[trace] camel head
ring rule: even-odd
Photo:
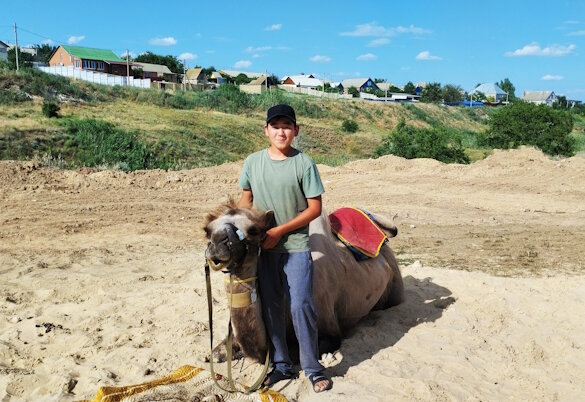
[[[221,207],[216,211],[207,215],[204,230],[209,241],[205,254],[206,259],[213,270],[221,270],[237,275],[242,274],[244,270],[255,268],[256,259],[258,255],[258,251],[266,235],[266,231],[274,225],[274,216],[272,210],[264,213],[249,209],[237,208],[234,202],[230,201],[229,203]]]

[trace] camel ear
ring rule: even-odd
[[[274,211],[270,210],[269,210],[265,212],[264,217],[264,221],[266,229],[267,230],[268,230],[276,226],[275,216],[274,215]]]

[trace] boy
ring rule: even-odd
[[[301,367],[311,382],[315,393],[331,389],[333,381],[324,374],[324,368],[318,361],[317,315],[313,299],[313,264],[309,248],[308,223],[321,214],[321,195],[324,190],[316,165],[310,157],[291,146],[299,131],[294,109],[287,105],[279,104],[268,109],[264,131],[270,142],[270,146],[247,157],[239,181],[242,192],[238,207],[253,207],[261,211],[273,210],[276,218],[276,226],[268,231],[264,240],[258,266],[259,293],[262,301],[263,315],[271,345],[272,369],[263,383],[267,388],[280,381],[294,377],[286,341],[286,307],[288,298],[293,325],[298,342]]]

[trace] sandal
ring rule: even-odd
[[[293,373],[284,373],[278,370],[275,369],[269,373],[266,377],[263,383],[263,387],[269,388],[276,384],[277,383],[283,380],[290,380],[296,377]]]
[[[308,376],[309,379],[313,387],[314,392],[318,393],[321,392],[326,391],[331,389],[333,384],[332,380],[324,374],[322,373],[316,373]],[[317,389],[316,387],[317,383],[321,382],[322,381],[327,381],[327,385],[323,388]]]

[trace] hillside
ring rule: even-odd
[[[249,95],[225,89],[204,93],[166,93],[162,91],[104,87],[35,72],[0,72],[0,104],[4,105],[0,113],[0,159],[25,160],[34,158],[62,166],[71,165],[80,146],[72,141],[75,125],[80,121],[86,122],[89,118],[91,128],[103,121],[111,124],[108,129],[122,136],[131,136],[150,152],[154,167],[175,169],[208,166],[239,160],[252,151],[263,147],[266,143],[262,129],[266,107],[279,102],[288,102],[296,108],[301,129],[298,146],[320,163],[334,166],[354,160],[369,158],[382,139],[403,119],[410,125],[420,127],[441,124],[459,131],[472,159],[484,157],[488,151],[474,149],[474,134],[485,129],[485,122],[492,109],[471,109],[446,107],[428,104],[380,104],[357,100],[337,101],[287,93],[279,91],[261,95]],[[60,119],[46,118],[42,113],[43,98],[60,99]],[[358,123],[358,130],[354,133],[343,132],[342,126],[343,120],[352,120]]]

